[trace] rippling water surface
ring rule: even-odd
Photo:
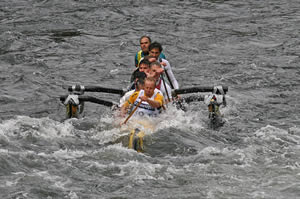
[[[52,0],[1,0],[0,5],[0,101],[1,105],[0,124],[0,198],[156,198],[300,198],[300,127],[299,117],[300,93],[299,67],[300,38],[300,3],[296,0],[237,1],[207,0],[158,1]],[[226,85],[230,87],[227,96],[228,106],[222,110],[226,121],[225,125],[216,131],[207,128],[207,107],[201,102],[189,104],[188,111],[183,112],[171,107],[158,125],[156,131],[147,137],[146,152],[142,154],[125,148],[119,143],[115,143],[125,132],[115,127],[110,108],[99,105],[86,103],[84,118],[64,121],[65,111],[58,97],[67,93],[66,87],[73,84],[94,85],[116,88],[124,88],[128,85],[131,73],[134,69],[134,55],[139,49],[139,37],[145,34],[161,43],[181,87],[188,87],[200,85]],[[90,94],[103,99],[118,101],[119,96],[100,93]]]

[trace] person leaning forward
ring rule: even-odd
[[[172,97],[171,88],[165,81],[161,76],[161,74],[164,70],[161,68],[161,64],[158,62],[154,62],[150,64],[150,71],[148,76],[153,77],[156,81],[156,88],[160,90],[162,93],[166,102],[170,102]]]
[[[141,103],[137,109],[134,114],[134,116],[153,116],[153,117],[157,116],[161,113],[161,109],[164,103],[164,98],[157,89],[156,91],[155,89],[156,83],[155,79],[151,77],[147,77],[145,80],[143,90],[138,91],[133,93],[129,98],[128,101],[125,102],[121,108],[121,115],[124,116],[126,115],[127,111],[131,104],[133,107],[132,106],[133,110],[139,103],[141,100]]]
[[[147,75],[149,73],[150,69],[150,63],[148,59],[145,59],[141,60],[139,67],[136,69],[135,70],[132,74],[131,77],[130,82],[133,82],[135,78],[134,78],[136,73],[143,72]]]
[[[156,61],[160,62],[161,66],[162,65],[165,72],[167,76],[172,89],[178,89],[179,87],[178,81],[176,79],[173,73],[170,63],[165,59],[159,57],[159,56],[162,52],[163,49],[160,43],[156,42],[154,42],[150,44],[149,49],[149,55],[156,58]]]
[[[136,71],[133,75],[133,81],[131,87],[128,92],[125,93],[120,100],[119,107],[123,107],[122,106],[129,98],[134,92],[142,90],[144,86],[144,81],[146,77],[146,74],[144,72]]]

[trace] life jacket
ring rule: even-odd
[[[137,55],[138,66],[143,56],[142,53],[144,52],[141,50],[137,53],[138,57]]]
[[[161,78],[155,88],[159,89],[160,91],[161,85],[162,79],[161,81]]]
[[[161,107],[157,108],[152,107],[148,102],[144,101],[139,105],[139,106],[137,110],[135,111],[134,116],[147,116],[145,115],[152,117],[157,117],[161,112]],[[141,90],[138,96],[133,104],[132,110],[133,109],[134,109],[140,101],[139,97],[144,95],[144,90]],[[155,89],[154,93],[150,99],[153,100],[154,100],[155,96],[160,92],[156,90]]]
[[[138,51],[137,55],[137,59],[138,67],[143,57],[145,56],[142,50],[141,50],[139,51]],[[161,52],[159,58],[162,59],[166,59],[165,55],[162,53]]]

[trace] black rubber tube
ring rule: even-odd
[[[198,87],[184,88],[180,89],[176,89],[172,92],[175,92],[175,94],[186,94],[190,93],[203,92],[212,92],[214,90],[214,86],[200,86]],[[222,86],[223,88],[224,93],[226,93],[228,90],[228,86]]]
[[[123,95],[125,92],[121,89],[107,88],[99,86],[84,86],[84,91],[87,92],[103,92],[107,93],[118,94]],[[71,92],[74,91],[72,86],[69,86],[67,90]]]
[[[110,107],[114,105],[117,105],[117,103],[115,102],[104,100],[94,97],[90,96],[78,96],[79,101],[82,102],[90,102],[99,104],[104,105]],[[60,99],[63,103],[67,97],[67,95],[63,96],[60,96]]]

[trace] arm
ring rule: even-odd
[[[121,117],[125,117],[126,114],[129,106],[129,104],[127,100],[125,103],[123,103],[122,107],[121,105],[120,113]]]
[[[125,96],[122,96],[121,100],[120,98],[119,106],[122,107],[125,102],[129,100],[130,96],[134,93],[134,90],[132,90],[127,92],[123,95]]]
[[[165,71],[169,77],[171,82],[170,83],[172,86],[173,84],[174,89],[178,89],[179,87],[179,85],[172,71],[170,64],[167,60],[163,59],[162,62],[164,63],[160,63],[164,66]]]
[[[140,92],[135,92],[131,95],[130,95],[129,99],[123,103],[122,107],[121,105],[120,113],[123,118],[125,116],[130,105],[134,103],[139,93]]]
[[[148,104],[154,108],[159,108],[162,104],[160,101],[156,100],[152,100],[146,96],[142,96],[139,98],[143,101],[146,101]]]

